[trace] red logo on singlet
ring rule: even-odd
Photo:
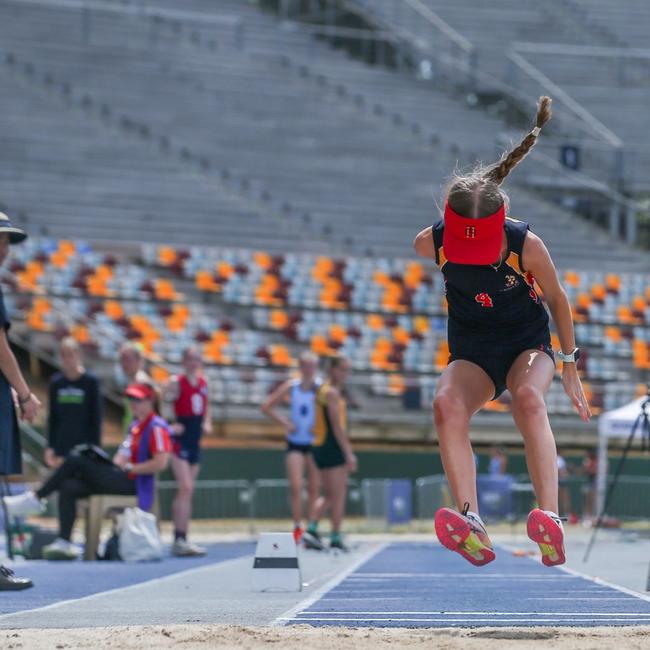
[[[475,301],[479,303],[484,308],[493,308],[493,302],[490,296],[486,292],[481,292],[475,296]]]
[[[466,226],[465,231],[465,237],[468,239],[474,239],[476,236],[476,227],[474,226]]]

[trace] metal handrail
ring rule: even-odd
[[[396,0],[410,7],[449,39],[456,44],[462,49],[469,54],[473,53],[475,49],[474,45],[465,37],[452,27],[434,11],[429,7],[425,5],[419,0]]]
[[[83,36],[88,41],[91,28],[91,12],[100,12],[127,15],[134,15],[152,20],[170,20],[185,21],[203,25],[221,25],[233,27],[234,40],[241,49],[245,40],[245,21],[238,16],[222,15],[211,15],[192,11],[164,8],[151,8],[144,2],[130,2],[125,5],[109,0],[51,0],[47,2],[43,0],[7,0],[19,4],[28,4],[80,10]]]
[[[604,140],[607,144],[616,149],[623,148],[623,141],[583,106],[559,86],[552,81],[541,71],[515,50],[511,50],[507,54],[508,59],[528,76],[539,84],[557,101],[561,102],[573,115],[577,117],[595,134]]]

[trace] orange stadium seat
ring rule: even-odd
[[[338,324],[332,324],[329,328],[329,336],[331,340],[337,343],[343,343],[347,337],[347,330],[342,325]]]
[[[155,295],[158,300],[169,301],[178,300],[178,295],[172,281],[168,279],[159,279],[154,280],[154,285]]]
[[[104,312],[113,320],[118,320],[124,316],[124,311],[122,305],[119,301],[113,300],[108,300],[104,302]]]
[[[263,252],[258,251],[254,253],[253,258],[254,261],[257,266],[264,270],[266,270],[270,268],[272,264],[272,258],[270,254]]]
[[[407,263],[404,275],[404,284],[411,289],[415,289],[419,286],[424,275],[424,271],[422,265],[418,262],[411,262]]]
[[[311,351],[315,354],[319,356],[326,356],[332,354],[333,352],[332,348],[329,345],[326,337],[320,334],[316,334],[312,336],[310,344]]]
[[[198,270],[195,276],[195,285],[200,291],[213,292],[219,292],[222,288],[220,284],[215,281],[213,274],[205,270]]]
[[[378,331],[384,329],[385,325],[384,320],[382,316],[377,314],[370,314],[367,318],[367,324],[370,330],[374,331]]]
[[[91,343],[92,341],[89,330],[85,325],[77,324],[72,326],[70,330],[70,334],[79,344],[84,345]]]
[[[289,324],[289,316],[287,312],[279,309],[275,309],[270,311],[269,318],[270,325],[273,329],[280,330],[286,328]]]
[[[328,279],[334,267],[334,262],[331,258],[320,256],[316,260],[311,272],[312,278],[322,282]]]
[[[594,283],[596,284],[592,285],[591,292],[593,300],[597,302],[604,302],[607,295],[607,292],[605,286],[599,283]]]
[[[580,287],[581,281],[580,276],[574,271],[567,271],[564,275],[564,283],[569,286],[576,288]]]
[[[395,327],[392,331],[393,338],[396,343],[406,346],[410,340],[410,336],[409,332],[405,329],[401,327]]]
[[[231,278],[235,271],[232,265],[224,261],[221,261],[216,264],[215,269],[218,276],[227,280],[227,279]]]
[[[167,246],[160,246],[158,249],[158,260],[160,265],[164,267],[170,267],[177,261],[178,257],[176,250],[174,248]]]
[[[429,318],[422,316],[416,316],[413,320],[413,330],[417,333],[421,335],[425,334],[429,331],[430,325]]]
[[[621,277],[617,274],[611,273],[606,276],[606,288],[609,293],[614,293],[618,294],[620,292],[621,282],[622,282]]]
[[[293,365],[293,360],[289,351],[287,347],[283,345],[271,345],[270,347],[271,361],[273,365],[283,366],[287,367],[288,366]]]

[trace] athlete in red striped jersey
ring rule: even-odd
[[[203,434],[210,434],[212,430],[208,384],[203,374],[202,361],[199,350],[194,346],[190,346],[184,352],[182,361],[184,373],[171,378],[165,390],[165,399],[173,404],[175,417],[173,446],[172,467],[177,483],[177,492],[172,505],[172,511],[174,523],[174,543],[172,549],[173,554],[179,556],[197,556],[205,554],[206,550],[187,541],[188,528],[191,517],[194,486],[200,469],[200,441]]]

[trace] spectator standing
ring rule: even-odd
[[[130,341],[123,344],[120,349],[118,359],[119,363],[116,369],[116,383],[120,392],[124,391],[126,387],[134,383],[147,384],[151,386],[155,386],[154,381],[146,371],[145,366],[146,361],[144,355],[142,345]],[[128,432],[130,426],[133,418],[129,400],[124,400],[123,431]]]
[[[502,476],[506,474],[508,459],[504,449],[499,447],[493,447],[491,451],[488,472],[490,476]]]
[[[3,482],[3,489],[7,488],[6,476],[22,473],[22,465],[20,435],[16,413],[17,407],[20,412],[21,418],[31,422],[37,415],[41,405],[39,400],[31,391],[23,376],[19,366],[9,344],[7,333],[10,327],[10,323],[5,307],[2,289],[0,286],[0,478]],[[20,244],[28,237],[23,230],[13,226],[8,216],[0,212],[0,266],[8,258],[10,245]],[[13,591],[25,589],[34,585],[28,578],[17,578],[12,570],[0,565],[0,591]]]
[[[51,377],[49,389],[48,445],[44,458],[48,467],[55,469],[59,467],[72,449],[79,444],[86,444],[100,446],[101,434],[102,408],[99,381],[93,374],[87,372],[83,364],[81,350],[77,342],[71,337],[66,337],[60,342],[59,349],[62,370]]]
[[[300,377],[293,379],[289,379],[276,388],[268,397],[261,408],[262,412],[277,422],[285,429],[287,445],[285,459],[286,472],[289,483],[289,491],[290,503],[293,520],[293,534],[296,544],[300,543],[303,536],[302,517],[303,480],[306,471],[308,491],[308,530],[317,531],[317,507],[320,496],[320,484],[319,473],[311,453],[314,434],[316,399],[319,382],[316,376],[318,369],[318,359],[312,352],[304,352],[300,355],[299,364]],[[290,413],[289,419],[275,409],[277,405],[289,401]],[[323,547],[317,539],[311,543],[319,547]]]
[[[358,463],[352,448],[348,432],[347,409],[345,394],[345,386],[351,367],[349,360],[341,354],[329,358],[328,379],[318,390],[316,400],[316,418],[313,451],[314,460],[320,472],[325,498],[315,520],[317,521],[326,509],[330,510],[331,526],[330,549],[348,550],[341,537],[341,527],[345,512],[348,478],[350,473],[357,471]],[[319,540],[316,529],[308,528],[304,536],[306,541]]]
[[[198,347],[190,346],[183,353],[182,361],[184,373],[171,377],[164,391],[165,400],[174,403],[175,422],[172,427],[173,443],[172,469],[177,483],[177,492],[172,505],[172,512],[174,524],[174,541],[171,552],[178,557],[204,556],[206,549],[189,542],[187,536],[192,510],[192,502],[195,483],[200,470],[201,439],[204,434],[209,435],[212,431],[212,424],[208,383],[203,373],[202,359]]]

